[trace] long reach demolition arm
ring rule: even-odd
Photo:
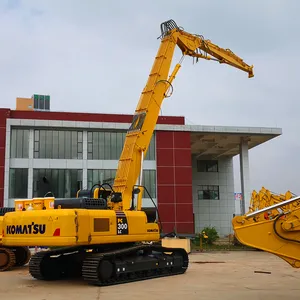
[[[140,187],[142,184],[142,166],[143,160],[147,152],[151,139],[159,114],[162,103],[166,96],[166,92],[172,87],[172,83],[181,66],[179,62],[169,77],[169,73],[173,55],[176,46],[178,46],[182,52],[183,57],[187,55],[199,59],[213,60],[232,66],[248,73],[249,78],[253,77],[253,66],[248,65],[230,50],[221,48],[213,43],[209,40],[205,40],[202,36],[189,33],[179,28],[172,19],[161,24],[161,44],[159,48],[147,82],[145,87],[141,94],[138,104],[135,111],[132,123],[127,133],[117,170],[113,188],[115,192],[122,194],[122,201],[114,204],[114,209],[119,210],[126,210],[130,209],[132,200],[132,188],[136,185],[138,181]],[[143,188],[139,187],[140,191],[137,204],[137,210],[141,210],[141,201]]]

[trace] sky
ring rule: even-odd
[[[185,116],[187,124],[274,127],[282,128],[283,135],[249,151],[251,189],[259,190],[263,186],[277,193],[284,193],[288,190],[300,195],[300,186],[298,178],[300,142],[298,138],[300,103],[298,99],[300,90],[299,77],[300,58],[296,51],[300,45],[299,35],[300,21],[298,16],[300,1],[294,0],[245,0],[208,1],[196,0],[149,1],[51,0],[0,0],[0,36],[1,44],[0,67],[0,88],[1,92],[0,107],[15,109],[15,97],[31,97],[34,93],[51,95],[51,111],[91,112],[133,114],[147,79],[160,43],[160,23],[172,19],[187,31],[201,35],[223,48],[228,48],[250,65],[254,65],[254,77],[249,80],[246,73],[229,66],[210,61],[201,60],[195,65],[190,57],[186,58],[174,82],[174,91],[172,97],[165,100],[162,106],[162,115],[174,115]],[[239,162],[236,156],[234,162],[236,191],[239,192]],[[179,49],[175,54],[173,63],[179,62],[181,54]]]

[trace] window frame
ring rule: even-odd
[[[197,190],[197,200],[201,201],[206,200],[220,200],[220,196],[219,185],[198,185]],[[202,193],[202,196],[199,195]],[[216,197],[212,196],[215,195],[216,195]]]
[[[83,130],[77,130],[69,129],[71,130],[59,129],[49,129],[35,128],[34,131],[34,150],[33,157],[37,159],[83,159]]]
[[[72,198],[76,197],[76,195],[79,189],[82,189],[83,179],[83,169],[57,169],[33,168],[33,177],[32,181],[33,187],[33,197],[43,197],[44,195],[42,191],[44,187],[42,181],[44,176],[49,180],[50,186],[49,185],[50,190],[54,195],[55,197],[60,198],[67,198],[71,197]]]
[[[87,130],[87,156],[88,160],[119,160],[122,153],[123,148],[127,132],[123,130],[112,131],[106,130]],[[155,133],[153,133],[148,149],[145,160],[156,160],[156,138]]]
[[[49,111],[50,109],[50,96],[48,95],[42,95],[34,94],[32,97],[33,102],[33,106],[34,110],[39,111]]]
[[[10,150],[9,148],[10,153],[10,157],[11,159],[20,158],[29,158],[29,140],[30,130],[27,128],[12,127],[11,129],[10,136]]]
[[[19,198],[22,199],[26,199],[28,196],[28,172],[29,172],[28,168],[10,168],[9,171],[9,183],[8,198],[11,199],[15,199]]]

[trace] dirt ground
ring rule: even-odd
[[[140,300],[157,299],[161,300],[176,299],[226,299],[253,300],[300,299],[300,270],[294,269],[277,257],[264,252],[254,251],[237,251],[231,252],[196,253],[190,255],[190,265],[186,274],[125,284],[102,288],[88,285],[82,281],[44,282],[33,279],[28,273],[28,267],[24,267],[7,272],[0,273],[0,300],[60,300],[64,299],[105,300],[123,299]],[[271,274],[261,273],[255,273],[255,271],[271,272]]]

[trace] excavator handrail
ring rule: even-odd
[[[279,208],[288,204],[290,204],[300,199],[300,196],[298,196],[281,202],[270,206],[266,207],[251,213],[245,215],[246,219],[253,217],[262,213],[265,212],[278,208]]]

